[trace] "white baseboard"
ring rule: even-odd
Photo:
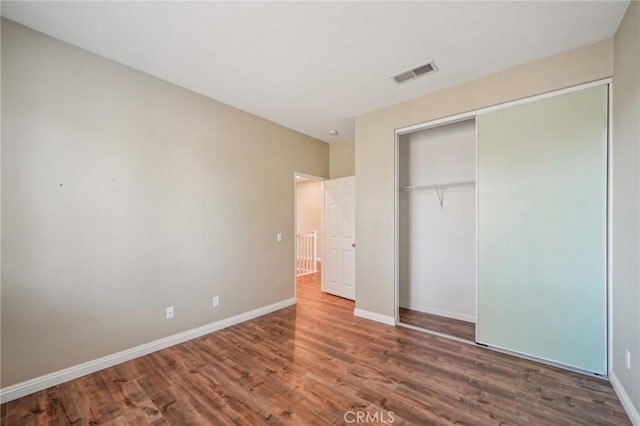
[[[104,369],[195,338],[235,325],[284,308],[295,304],[295,298],[291,298],[262,307],[183,332],[160,339],[116,353],[35,378],[0,389],[0,402],[5,403],[16,399],[51,387]]]
[[[634,405],[622,384],[617,377],[613,371],[612,371],[609,376],[610,381],[629,417],[633,425],[640,426],[640,414],[638,410]]]
[[[392,326],[396,325],[394,317],[378,313],[357,308],[354,308],[354,316],[359,317],[378,322],[388,325]]]
[[[442,316],[463,321],[475,323],[476,319],[474,315],[449,311],[431,307],[426,307],[413,304],[406,302],[400,301],[399,305],[400,307],[435,315]]]

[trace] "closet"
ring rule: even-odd
[[[476,295],[475,291],[476,273],[475,232],[475,190],[476,160],[475,156],[476,132],[475,118],[406,134],[401,136],[398,143],[399,219],[399,316],[400,322],[471,341],[475,340]]]
[[[475,324],[473,339],[478,344],[601,376],[607,374],[607,208],[608,82],[599,82],[490,108],[397,131],[397,302],[399,323],[423,327],[410,321],[423,313]],[[452,332],[435,330],[443,334],[457,336]]]

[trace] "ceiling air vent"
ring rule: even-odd
[[[427,74],[437,71],[437,67],[433,61],[428,63],[400,73],[391,77],[398,85],[405,82]]]

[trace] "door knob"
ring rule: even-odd
[[[354,243],[356,242],[352,243],[352,247],[355,248],[356,247],[356,243]]]

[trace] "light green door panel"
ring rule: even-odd
[[[478,342],[606,375],[606,177],[607,93],[606,85],[486,113],[478,117]]]

